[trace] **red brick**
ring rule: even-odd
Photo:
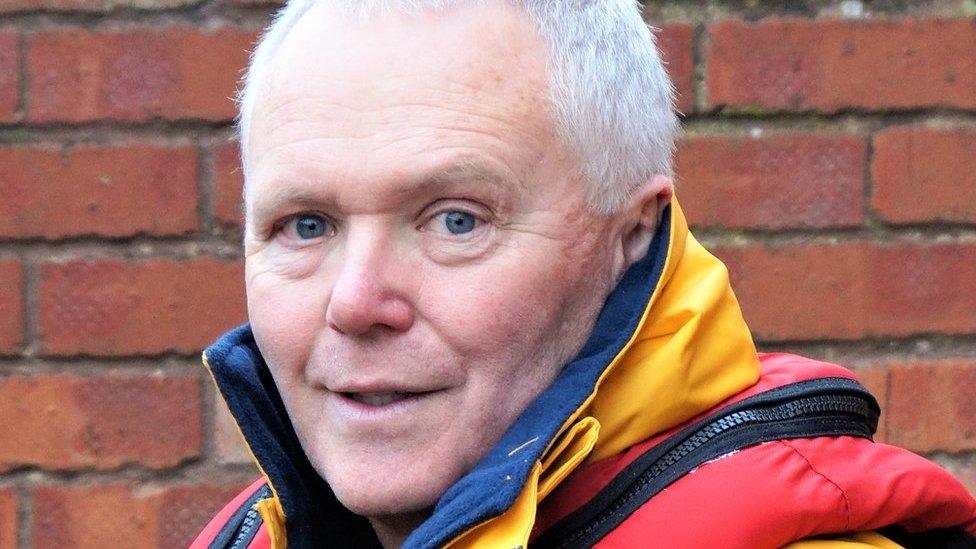
[[[0,261],[0,354],[12,353],[20,347],[23,337],[23,274],[21,264],[15,261]]]
[[[0,490],[0,549],[13,549],[17,547],[18,533],[18,498],[16,490],[12,488],[4,488]]]
[[[27,57],[30,94],[28,118],[36,122],[82,122],[101,119],[144,121],[158,117],[169,120],[182,119],[229,120],[235,115],[235,108],[232,100],[241,71],[247,60],[247,52],[255,36],[255,32],[230,27],[208,30],[178,26],[113,32],[94,32],[81,29],[64,29],[40,33],[29,40]]]
[[[859,225],[863,218],[863,176],[866,159],[866,140],[856,135],[807,133],[758,137],[689,137],[680,143],[676,160],[678,194],[693,225],[754,228],[830,227]]]
[[[0,417],[18,428],[0,431],[0,471],[22,466],[34,466],[52,470],[93,469],[111,469],[132,463],[154,468],[171,467],[200,454],[202,435],[200,390],[197,377],[164,377],[156,375],[131,376],[105,375],[87,378],[65,375],[7,376],[0,381]]]
[[[913,223],[933,221],[964,222],[976,222],[976,128],[943,128],[897,127],[880,132],[875,138],[872,170],[874,185],[872,204],[880,217],[893,223]]]
[[[660,32],[656,33],[659,48],[669,74],[674,84],[677,95],[676,108],[683,113],[692,113],[695,107],[694,82],[694,61],[693,54],[694,32],[692,27],[680,24],[673,24],[661,28]]]
[[[222,464],[254,464],[253,459],[234,418],[229,411],[223,398],[215,391],[213,408],[214,414],[213,420],[214,430],[213,436],[216,459]]]
[[[932,452],[936,451],[957,452],[976,450],[976,366],[976,362],[954,361],[901,364],[895,364],[890,366],[890,409],[888,414],[890,443],[920,452]]]
[[[101,12],[113,9],[130,7],[142,10],[170,8],[191,5],[198,0],[5,0],[0,5],[0,12],[59,11]]]
[[[886,434],[887,428],[886,426],[888,413],[888,369],[884,366],[870,366],[858,368],[855,372],[859,381],[863,384],[876,399],[882,411],[876,433],[874,437],[875,441],[880,442],[886,442],[887,438]]]
[[[243,203],[242,199],[243,179],[243,174],[240,162],[238,145],[236,142],[223,145],[216,150],[215,157],[214,191],[215,199],[214,215],[219,222],[239,227],[243,225]]]
[[[129,144],[117,146],[83,146],[65,150],[36,146],[19,146],[0,150],[0,173],[4,174],[4,183],[0,190],[0,237],[13,238],[39,237],[52,239],[90,234],[112,237],[128,236],[143,233],[162,235],[192,232],[197,228],[196,151],[191,147],[172,147],[148,144]]]
[[[816,110],[831,112],[849,108],[885,110],[942,106],[966,109],[976,108],[976,63],[972,63],[972,52],[976,50],[976,27],[971,19],[831,20],[793,20],[769,19],[756,23],[725,21],[711,26],[706,71],[708,101],[711,106],[752,107],[774,110]]]
[[[14,32],[6,30],[0,30],[0,122],[9,122],[14,120],[20,93],[19,64],[18,60],[19,36]]]
[[[36,547],[187,547],[211,517],[243,488],[243,484],[198,483],[163,486],[154,482],[135,484],[112,483],[103,485],[63,486],[45,485],[35,488],[33,495],[34,501],[33,526]]]
[[[87,354],[96,355],[121,355],[154,354],[170,351],[196,354],[223,332],[244,319],[243,268],[239,261],[198,258],[189,260],[155,259],[129,261],[110,259],[43,264],[40,294],[40,337],[45,353],[57,355]]]
[[[976,334],[976,243],[895,243],[879,244],[854,242],[837,244],[805,244],[775,246],[717,247],[714,251],[730,268],[733,286],[741,302],[745,318],[758,338],[766,341],[834,339],[860,339],[868,337],[898,337],[927,333]]]
[[[249,450],[235,421],[228,409],[222,397],[217,394],[214,399],[214,445],[217,459],[222,463],[229,464],[254,464]]]

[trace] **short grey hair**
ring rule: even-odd
[[[595,210],[610,213],[621,207],[636,188],[657,174],[673,177],[673,154],[679,126],[673,107],[674,88],[665,70],[652,33],[641,17],[639,4],[632,0],[494,0],[508,2],[525,11],[550,47],[550,93],[559,134],[576,154],[582,176],[589,186],[589,204]],[[315,5],[324,4],[365,19],[377,10],[396,10],[415,12],[426,9],[440,9],[465,2],[477,2],[486,0],[290,0],[276,15],[254,51],[239,96],[238,128],[245,167],[248,135],[257,90],[269,62],[299,19]]]

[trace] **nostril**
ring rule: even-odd
[[[346,335],[346,332],[337,324],[330,319],[329,319],[327,323],[328,327],[333,330],[341,334]]]

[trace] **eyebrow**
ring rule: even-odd
[[[509,177],[495,170],[480,162],[472,161],[458,161],[442,169],[438,170],[418,183],[410,184],[396,192],[413,195],[429,192],[436,187],[450,187],[478,185],[480,190],[488,192],[512,194],[526,189],[524,183],[513,174]]]
[[[480,162],[468,161],[458,161],[448,166],[418,180],[393,187],[391,191],[392,196],[403,197],[404,203],[410,197],[430,192],[436,188],[483,183],[497,191],[513,191],[524,189],[524,184],[517,179],[506,177]],[[253,202],[254,218],[262,219],[284,209],[306,208],[310,209],[319,208],[330,202],[329,197],[332,193],[317,192],[280,183],[272,184],[273,189],[260,200]]]
[[[254,217],[260,219],[283,209],[296,207],[303,208],[313,208],[321,206],[324,201],[322,196],[316,193],[292,187],[283,187],[280,185],[275,185],[275,189],[268,192],[272,195],[269,198],[257,201],[252,201]]]
[[[426,182],[435,184],[440,183],[448,183],[481,181],[504,187],[524,187],[520,181],[512,181],[479,162],[473,161],[458,161],[426,178]]]

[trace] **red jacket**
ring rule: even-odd
[[[938,547],[941,540],[955,536],[959,543],[976,543],[976,504],[959,481],[938,466],[911,452],[856,436],[824,437],[772,441],[747,448],[702,465],[641,505],[598,543],[597,547],[641,547],[651,541],[658,547],[717,547],[732,548],[779,547],[800,539],[844,533],[883,530],[888,537],[911,547]],[[761,355],[762,375],[758,383],[702,415],[616,455],[579,469],[542,505],[535,529],[540,535],[591,500],[634,461],[683,429],[736,403],[779,387],[819,378],[855,378],[851,372],[837,366],[787,354],[765,354]]]
[[[877,530],[906,547],[976,547],[976,503],[956,480],[940,467],[908,451],[855,436],[822,437],[769,441],[705,463],[642,504],[599,541],[596,547],[715,547],[734,548],[779,547],[798,539]],[[622,453],[579,468],[540,506],[532,543],[596,497],[639,458],[679,432],[746,399],[780,387],[818,378],[856,379],[851,372],[837,366],[786,354],[761,354],[762,376],[755,385],[687,422],[636,445]],[[192,547],[208,548],[236,512],[248,512],[245,503],[262,490],[270,497],[264,477],[252,484],[217,514]],[[263,549],[272,547],[266,528],[260,525],[253,530],[253,539],[242,548]],[[257,511],[251,514],[260,523]],[[870,538],[860,539],[870,545]]]

